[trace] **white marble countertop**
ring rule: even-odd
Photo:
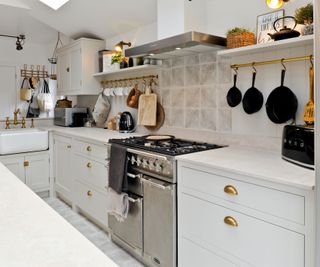
[[[82,127],[78,128],[62,127],[56,126],[53,126],[49,127],[41,127],[53,132],[71,136],[76,137],[89,139],[95,141],[107,143],[109,139],[114,138],[127,138],[133,136],[140,136],[143,134],[133,133],[120,133],[116,131],[109,130],[100,128],[92,128]]]
[[[83,267],[89,266],[100,267],[116,267],[117,265],[67,222],[0,163],[0,259],[0,266],[11,267]]]
[[[189,162],[200,165],[243,175],[253,177],[267,181],[291,186],[303,189],[313,190],[315,186],[315,172],[311,170],[292,164],[283,160],[280,154],[278,153],[244,147],[231,146],[229,147],[184,155],[177,157],[179,161]]]

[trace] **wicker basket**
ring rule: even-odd
[[[251,32],[246,32],[242,33],[232,33],[227,36],[227,48],[235,48],[252,45],[256,43],[255,36],[255,34]]]

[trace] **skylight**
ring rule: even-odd
[[[57,10],[62,6],[70,0],[40,0],[41,2],[45,4],[51,8],[55,10]]]

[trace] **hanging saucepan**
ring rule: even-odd
[[[256,87],[255,89],[256,70],[254,70],[252,80],[252,85],[245,93],[242,102],[244,111],[248,114],[252,114],[259,111],[261,108],[263,104],[263,95]]]
[[[242,94],[240,90],[238,89],[236,85],[237,81],[237,76],[238,74],[236,70],[236,74],[234,74],[234,83],[233,87],[230,88],[227,94],[227,102],[230,107],[236,107],[241,102],[242,98]]]
[[[277,124],[285,123],[292,118],[294,121],[298,105],[298,101],[296,95],[287,87],[283,85],[286,73],[286,69],[283,69],[281,73],[281,85],[273,90],[268,97],[266,104],[266,111],[268,116],[271,121]]]

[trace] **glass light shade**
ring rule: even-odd
[[[266,2],[269,8],[275,9],[280,8],[283,6],[283,2],[285,1],[282,0],[266,0]]]

